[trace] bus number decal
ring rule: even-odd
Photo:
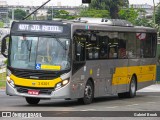
[[[38,85],[47,86],[49,86],[49,82],[38,82]]]

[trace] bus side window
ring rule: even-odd
[[[85,43],[83,42],[78,41],[80,42],[78,42],[77,40],[75,47],[75,57],[76,61],[85,61]]]
[[[109,51],[109,58],[117,58],[117,53],[114,47],[111,47]]]
[[[128,58],[135,59],[133,58],[137,58],[137,52],[138,54],[137,49],[139,51],[137,48],[136,34],[134,33],[125,33],[126,37],[125,35],[127,42],[127,48],[126,46],[127,54]]]
[[[118,54],[118,58],[123,59],[127,58],[126,45],[126,40],[122,39],[119,40]]]

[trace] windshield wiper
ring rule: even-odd
[[[30,61],[31,53],[32,41],[31,42],[29,48],[28,52],[29,50],[29,63]]]
[[[64,50],[67,50],[66,46],[58,39],[60,38],[55,38],[58,43],[62,46]]]

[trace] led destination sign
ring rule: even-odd
[[[26,31],[41,32],[47,32],[62,33],[63,31],[63,27],[62,26],[50,25],[45,25],[31,24],[19,24],[18,26],[18,30],[21,31]]]

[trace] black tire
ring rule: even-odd
[[[94,96],[94,90],[93,85],[91,81],[88,81],[85,87],[84,93],[84,97],[83,98],[79,98],[78,100],[79,102],[84,104],[88,104],[92,103]]]
[[[25,98],[28,104],[30,104],[34,105],[35,103],[35,105],[39,103],[40,102],[40,98],[35,98],[27,97]]]
[[[136,96],[136,77],[134,76],[132,76],[131,81],[129,87],[129,92],[122,93],[118,93],[118,97],[121,98],[132,98]]]
[[[118,97],[121,98],[126,98],[126,93],[118,93]]]
[[[129,88],[129,92],[127,93],[127,97],[130,98],[134,98],[136,95],[136,77],[134,76],[132,76]]]

